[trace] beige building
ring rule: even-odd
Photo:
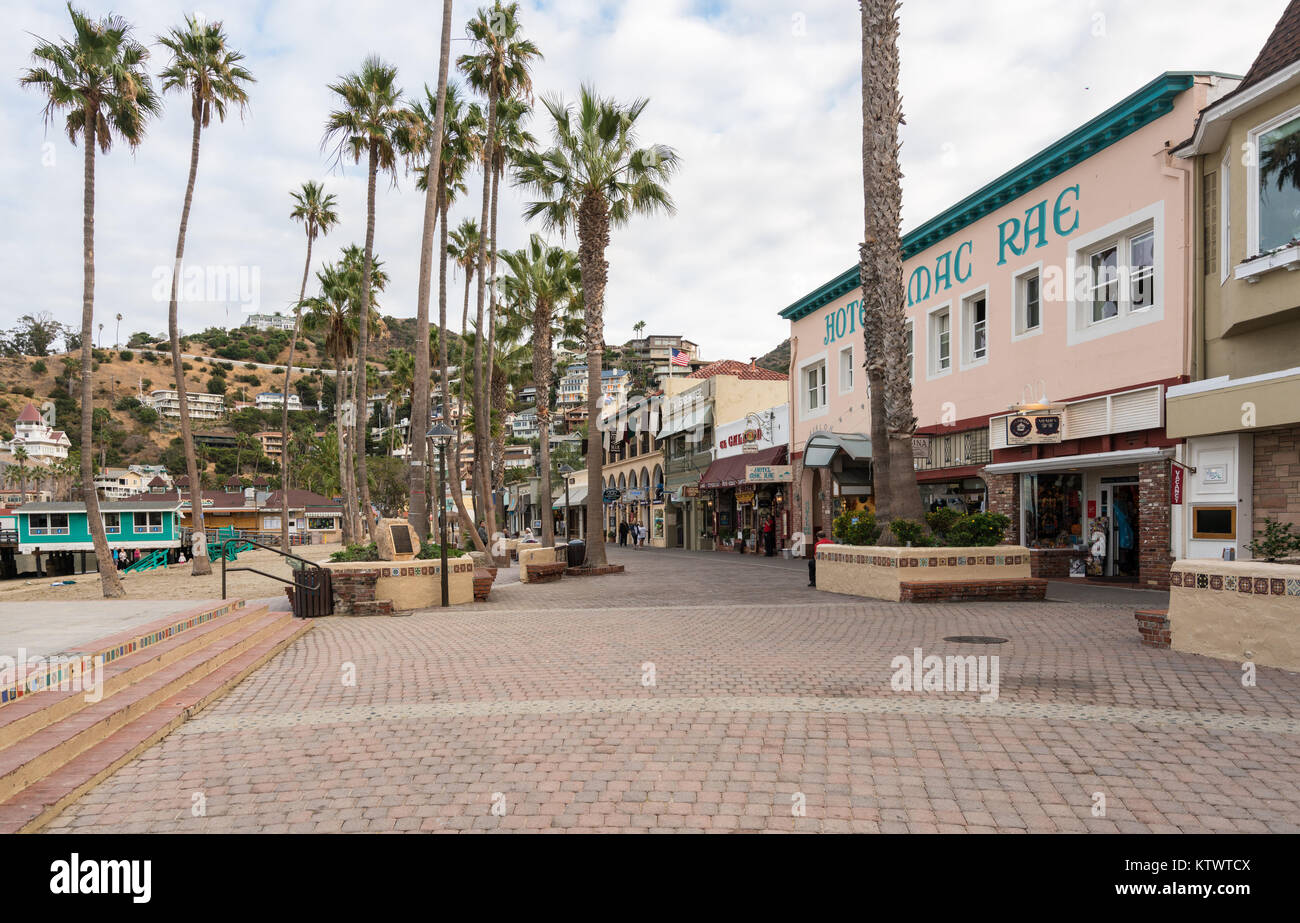
[[[1190,345],[1193,381],[1167,389],[1167,435],[1187,438],[1179,459],[1185,466],[1182,502],[1174,505],[1176,557],[1221,557],[1228,548],[1239,558],[1250,557],[1248,544],[1268,517],[1300,525],[1300,49],[1300,0],[1292,1],[1245,77],[1201,112],[1193,136],[1176,151],[1191,168],[1198,257],[1193,271],[1195,313]]]

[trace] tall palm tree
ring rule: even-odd
[[[860,247],[859,269],[865,312],[863,331],[870,402],[873,470],[878,519],[885,521],[901,518],[925,523],[912,455],[911,438],[917,422],[913,412],[910,375],[901,358],[906,355],[906,324],[900,228],[901,198],[901,169],[899,163],[899,127],[903,120],[899,84],[897,0],[860,0],[862,39],[864,242]]]
[[[202,21],[194,16],[187,16],[183,27],[173,29],[157,39],[172,55],[171,62],[161,75],[162,90],[188,95],[191,103],[192,133],[189,170],[178,232],[169,305],[169,329],[179,408],[181,438],[184,446],[188,473],[192,484],[198,484],[198,469],[182,364],[178,320],[178,295],[181,278],[187,228],[192,203],[200,151],[201,130],[209,126],[214,113],[219,121],[224,121],[228,107],[234,107],[242,116],[248,105],[246,86],[255,80],[241,63],[244,55],[228,47],[222,23]],[[195,576],[212,574],[212,566],[206,552],[202,503],[194,502],[192,493],[191,512],[194,536],[191,574]]]
[[[415,359],[407,350],[391,350],[385,365],[389,371],[389,387],[387,396],[390,406],[390,455],[395,448],[394,439],[396,432],[396,412],[405,400],[407,394],[411,392],[413,405],[416,388]],[[415,433],[416,417],[412,409],[412,417],[408,425],[408,434],[413,441],[423,441],[424,432]],[[428,391],[426,384],[425,390],[426,396]]]
[[[352,313],[349,289],[345,278],[346,272],[329,262],[317,274],[321,290],[319,295],[304,300],[306,330],[324,330],[326,351],[332,356],[335,372],[335,425],[339,490],[343,498],[343,514],[341,524],[344,543],[350,544],[358,540],[353,529],[356,506],[348,473],[352,466],[348,463],[349,427],[345,424],[344,401],[346,361],[354,349],[357,334],[356,319]]]
[[[401,89],[397,85],[397,69],[375,56],[366,57],[360,71],[346,75],[328,88],[340,98],[341,106],[329,114],[322,145],[334,143],[338,162],[348,155],[356,164],[365,159],[367,166],[367,220],[360,294],[357,372],[354,378],[357,395],[356,459],[363,519],[367,536],[373,532],[366,452],[366,437],[368,429],[366,372],[369,343],[375,221],[376,181],[380,170],[391,174],[395,183],[398,154],[395,137],[411,127],[412,115],[403,105]]]
[[[480,226],[489,236],[496,219],[489,215],[494,186],[492,181],[497,156],[499,100],[519,97],[531,99],[532,85],[530,66],[542,57],[534,42],[522,38],[517,3],[503,4],[496,0],[491,7],[481,7],[467,26],[468,37],[476,47],[476,53],[462,55],[456,62],[472,88],[487,98],[488,122],[483,157],[483,187]],[[478,427],[475,436],[476,493],[482,503],[480,516],[490,529],[496,528],[490,488],[490,460],[488,450],[488,427]],[[484,343],[481,335],[475,343],[475,415],[485,418],[488,413],[489,382],[483,373]],[[478,255],[477,329],[484,331],[485,284],[488,276],[486,236],[481,236]]]
[[[426,182],[421,244],[419,287],[417,295],[416,349],[414,379],[418,384],[412,395],[408,489],[410,499],[409,520],[423,541],[429,534],[428,476],[425,431],[430,419],[429,394],[430,369],[429,330],[429,302],[432,273],[435,223],[440,212],[441,181]],[[441,177],[447,109],[447,100],[451,34],[452,0],[444,0],[437,91],[433,97],[425,86],[428,109],[415,108],[416,120],[425,127],[426,176]],[[444,246],[440,252],[444,267],[446,255]],[[445,238],[445,215],[442,229]]]
[[[83,188],[83,291],[81,337],[81,438],[83,446],[93,445],[93,380],[91,340],[94,322],[94,251],[95,147],[107,154],[116,135],[134,150],[144,138],[146,121],[162,108],[145,65],[149,51],[133,37],[129,23],[116,15],[96,20],[68,5],[75,38],[52,42],[40,38],[33,52],[34,66],[22,73],[20,84],[39,88],[46,100],[44,114],[47,125],[66,109],[65,131],[74,145],[80,135],[84,151]],[[125,594],[109,548],[94,486],[93,451],[79,453],[82,491],[104,597],[117,599]]]
[[[546,151],[525,153],[516,171],[516,181],[540,196],[525,208],[526,218],[540,218],[544,226],[564,233],[576,229],[584,301],[588,376],[588,476],[587,521],[592,532],[587,547],[587,563],[598,567],[606,562],[604,542],[599,540],[603,513],[601,492],[603,431],[600,423],[604,337],[603,307],[608,268],[605,254],[612,228],[624,225],[635,215],[676,211],[665,184],[680,163],[674,150],[664,145],[638,146],[636,122],[648,103],[643,97],[626,106],[598,96],[592,87],[582,86],[576,112],[558,96],[543,100],[552,121],[553,146]]]
[[[120,346],[120,323],[123,318],[122,313],[117,313],[115,316],[116,323],[115,330],[115,346]]]
[[[526,329],[532,340],[532,376],[536,397],[535,402],[540,438],[540,471],[550,471],[550,415],[549,398],[552,376],[552,345],[557,317],[562,318],[566,307],[576,302],[581,284],[581,275],[576,255],[570,251],[550,246],[537,234],[532,234],[527,248],[501,254],[508,271],[503,283],[503,295],[520,312],[519,325]],[[552,503],[550,479],[543,476],[539,501],[542,510],[550,510]],[[554,545],[553,518],[547,514],[543,519],[542,543],[547,546]]]
[[[13,449],[11,453],[16,466],[18,469],[18,477],[20,488],[20,504],[25,503],[27,499],[27,467],[30,461],[30,455],[24,447],[20,446]]]
[[[326,234],[338,223],[335,196],[324,192],[323,186],[313,181],[306,181],[299,190],[290,193],[294,203],[289,218],[303,223],[307,239],[307,250],[299,298],[295,308],[295,320],[285,372],[282,407],[282,473],[287,483],[289,431],[289,404],[290,378],[294,365],[295,349],[302,325],[302,309],[310,267],[313,243],[317,236]],[[281,528],[281,549],[289,548],[289,496],[286,488],[281,490],[282,503]]]

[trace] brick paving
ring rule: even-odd
[[[912,605],[861,600],[807,589],[804,563],[719,554],[610,549],[625,574],[532,586],[499,581],[487,603],[398,617],[329,618],[216,704],[110,777],[52,822],[54,832],[631,831],[1086,832],[1300,832],[1300,675],[1260,667],[1254,688],[1242,688],[1240,665],[1141,646],[1129,596],[1102,588],[1082,600],[1037,602]],[[890,662],[919,648],[926,654],[998,655],[1000,688],[995,702],[973,692],[894,692]],[[996,635],[1008,643],[976,647],[942,640],[954,635]],[[1105,816],[1094,816],[1095,793],[1105,796]]]

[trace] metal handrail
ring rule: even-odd
[[[230,545],[243,544],[249,544],[271,551],[284,557],[299,561],[305,565],[321,572],[325,570],[317,563],[283,551],[278,548],[263,544],[250,539],[240,539],[232,538],[225,541],[221,544],[222,552],[221,558],[222,568],[222,599],[227,598],[226,575],[228,571],[233,572],[243,571],[256,573],[292,586],[300,586],[307,590],[314,591],[320,587],[320,575],[314,575],[314,583],[309,585],[305,583],[301,584],[246,566],[231,568],[226,567]]]

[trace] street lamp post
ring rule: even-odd
[[[438,478],[438,493],[441,595],[441,607],[449,607],[449,592],[446,523],[445,480],[445,456],[447,441],[453,436],[453,431],[441,422],[434,425],[428,432],[426,438],[436,444],[439,465]]]
[[[562,464],[558,470],[564,479],[565,489],[564,533],[566,544],[569,539],[569,488],[570,476],[574,470],[566,464]]]

